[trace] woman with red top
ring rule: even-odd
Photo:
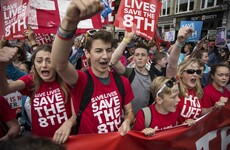
[[[171,71],[167,70],[167,74],[170,74],[169,77],[177,77],[179,81],[179,95],[180,101],[178,105],[178,108],[180,112],[179,123],[179,124],[185,122],[185,121],[194,120],[198,119],[201,115],[207,113],[202,110],[202,102],[203,92],[202,87],[200,81],[200,76],[202,72],[200,69],[200,64],[198,59],[194,58],[189,58],[183,61],[179,66],[179,67],[173,64],[177,64],[177,63],[182,45],[175,44],[177,47],[177,49],[173,49],[173,50],[170,54],[169,61],[168,59],[169,64],[167,68],[168,69],[169,67]]]
[[[179,123],[183,123],[185,120],[190,119],[197,119],[201,116],[202,110],[202,106],[201,99],[203,96],[203,92],[202,87],[200,81],[200,75],[202,71],[200,69],[200,65],[198,59],[194,58],[189,58],[185,60],[179,65],[177,75],[179,82],[179,87],[180,91],[179,96],[180,100],[181,100],[178,106],[180,113]]]
[[[211,67],[210,76],[210,84],[209,84],[204,88],[203,107],[204,107],[203,110],[204,112],[208,112],[212,110],[216,107],[218,108],[224,106],[226,102],[230,99],[230,91],[225,87],[229,80],[229,77],[230,73],[229,69],[226,65],[222,64],[216,64],[218,65],[214,65]]]
[[[71,131],[72,126],[76,121],[75,115],[72,116],[70,99],[68,86],[65,83],[55,71],[51,64],[51,45],[40,45],[37,49],[33,54],[31,61],[33,65],[33,74],[29,74],[18,79],[18,80],[8,83],[6,79],[6,67],[8,63],[12,60],[16,53],[18,49],[14,48],[5,47],[1,50],[7,59],[1,58],[0,60],[1,64],[0,89],[0,94],[3,95],[16,91],[20,91],[24,95],[28,95],[31,99],[31,105],[32,127],[32,134],[45,137],[53,137],[54,141],[59,143],[63,143],[68,137]]]

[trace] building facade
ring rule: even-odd
[[[203,25],[202,30],[201,37],[204,37],[210,30],[210,32],[217,29],[217,27],[226,27],[227,34],[227,38],[229,36],[230,32],[230,0],[161,0],[162,4],[162,7],[160,16],[158,22],[158,26],[160,29],[162,33],[169,31],[175,30],[176,32],[179,30],[180,26],[180,21],[203,21]]]

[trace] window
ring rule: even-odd
[[[201,9],[204,9],[218,6],[222,4],[223,4],[223,0],[202,0],[201,3]]]
[[[162,0],[162,7],[161,12],[161,16],[165,16],[170,14],[170,7],[171,3],[170,0]]]
[[[188,12],[193,10],[194,8],[194,0],[176,0],[176,5],[175,9],[176,7],[175,13]]]

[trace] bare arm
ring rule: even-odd
[[[70,35],[71,33],[75,33],[75,30],[80,20],[86,19],[91,17],[100,12],[103,8],[103,4],[101,4],[100,0],[86,0],[82,1],[78,0],[72,0],[69,5],[67,9],[66,13],[60,25],[62,27],[58,29],[61,35]],[[64,80],[66,82],[71,86],[74,86],[76,83],[78,78],[78,74],[76,73],[75,69],[71,63],[68,60],[71,49],[72,43],[72,39],[70,38],[66,39],[60,38],[61,37],[56,35],[55,40],[54,40],[52,49],[51,58],[52,65],[53,65],[57,72]]]
[[[1,138],[0,141],[5,140],[11,139],[17,137],[19,133],[20,127],[16,119],[12,119],[14,120],[11,120],[7,122],[6,123],[6,124],[9,129],[6,135]]]
[[[131,102],[129,103],[128,104],[124,106],[124,109],[125,117],[123,122],[122,125],[118,130],[123,137],[130,129],[130,125],[132,125],[134,121],[134,115],[132,110],[132,106]]]
[[[62,124],[62,126],[57,130],[56,131],[53,137],[53,141],[56,143],[61,144],[65,143],[69,136],[71,132],[72,127],[76,124],[76,120],[77,116],[76,116],[73,105],[72,100],[71,101],[71,106],[72,116]]]
[[[17,48],[2,47],[4,48],[0,49],[0,81],[0,95],[2,95],[3,96],[16,91],[23,89],[25,86],[24,82],[19,80],[9,83],[7,81],[6,72],[6,68],[8,64],[12,62],[13,58],[17,55]]]
[[[124,38],[115,51],[112,56],[111,61],[110,61],[112,65],[116,72],[120,74],[124,74],[125,70],[125,66],[119,61],[121,57],[122,56],[124,51],[128,44],[132,39],[134,35],[134,32],[127,32],[127,30],[125,33],[125,37]]]
[[[180,28],[179,32],[178,32],[176,44],[175,44],[171,46],[172,50],[171,51],[168,59],[168,63],[166,71],[166,77],[168,78],[175,77],[177,72],[177,63],[179,58],[180,52],[184,42],[185,42],[188,37],[192,34],[193,31],[194,30],[188,27],[182,27],[184,28]]]

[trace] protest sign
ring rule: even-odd
[[[120,4],[114,25],[120,28],[122,28],[128,31],[132,31],[132,30],[138,35],[150,40],[153,38],[158,20],[159,15],[161,8],[162,5],[160,1],[156,0],[144,0],[140,1],[134,0],[121,0]]]
[[[175,40],[175,31],[168,31],[170,32],[165,32],[165,36],[164,40],[166,41],[170,41],[168,42],[173,41]]]
[[[35,38],[36,36],[36,41],[38,45],[45,44],[52,44],[54,40],[54,35],[48,34],[49,33],[45,34],[47,33],[42,33],[40,34],[36,34]]]
[[[46,33],[49,34],[51,33],[56,34],[58,25],[59,26],[60,22],[64,16],[70,0],[27,0],[2,0],[0,8],[0,25],[1,29],[6,29],[4,30],[0,30],[0,37],[4,36],[7,39],[14,39],[23,38],[22,33],[26,28],[26,23],[30,26],[36,34]],[[96,28],[98,29],[102,28],[101,17],[99,13],[91,18],[79,22],[78,27],[77,34],[85,33],[87,30]]]
[[[3,0],[1,1],[0,14],[0,28],[1,28],[0,32],[0,36],[2,36],[10,38],[21,38],[23,37],[21,34],[26,28],[28,9],[29,11],[29,0]]]
[[[216,34],[216,38],[215,42],[216,46],[224,46],[226,43],[226,28],[224,27],[218,27],[217,30]]]
[[[195,42],[199,40],[200,38],[202,28],[203,22],[204,21],[181,21],[180,24],[180,28],[185,27],[189,27],[193,29],[194,31],[191,36],[186,40],[189,42]]]

